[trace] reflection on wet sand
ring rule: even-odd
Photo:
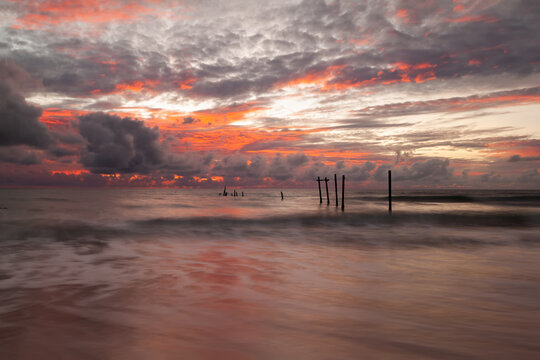
[[[505,359],[510,358],[531,359],[540,353],[538,307],[540,276],[536,249],[495,247],[474,250],[429,248],[368,251],[348,246],[333,246],[265,241],[178,241],[164,238],[159,241],[118,241],[113,247],[132,252],[121,262],[110,248],[96,254],[74,254],[73,247],[65,246],[52,257],[34,261],[26,276],[40,280],[41,286],[2,290],[0,312],[0,353],[3,359],[179,359],[282,359],[373,358],[395,359],[412,358],[462,359],[473,358]],[[43,278],[37,269],[51,267],[53,263],[59,268],[56,277]],[[93,269],[82,284],[78,271],[89,266]]]

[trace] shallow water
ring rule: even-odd
[[[387,214],[385,194],[350,191],[345,210],[319,203],[318,194],[312,190],[285,190],[285,201],[281,201],[278,190],[244,190],[247,197],[218,197],[218,190],[118,190],[42,189],[38,190],[0,190],[0,358],[13,359],[217,359],[346,359],[369,358],[392,359],[534,359],[540,357],[540,192],[396,192],[393,214]]]

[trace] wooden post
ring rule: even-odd
[[[227,196],[226,187],[227,186],[224,187],[223,196]]]
[[[326,176],[324,180],[325,181],[326,193],[327,201],[327,205],[331,204],[330,203],[329,197],[328,186],[328,182],[329,180]]]
[[[317,179],[319,189],[320,203],[321,205],[322,203],[322,199],[321,186],[320,184],[321,180],[319,176]]]
[[[337,174],[334,174],[335,189],[336,203],[336,207],[338,207],[338,191],[337,178]]]
[[[392,211],[392,202],[391,185],[391,170],[388,170],[388,207],[390,214]]]
[[[281,198],[282,202],[284,200],[284,196],[282,191],[281,193]]]
[[[341,206],[342,212],[344,209],[344,202],[345,186],[345,175],[342,175],[342,197]]]

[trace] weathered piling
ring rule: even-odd
[[[388,209],[391,214],[392,211],[392,201],[391,184],[391,170],[388,170]]]
[[[223,196],[227,196],[226,186],[224,187]]]
[[[244,197],[244,192],[242,190],[242,197]]]
[[[345,175],[342,175],[342,194],[341,209],[343,212],[344,208],[344,202],[345,186]]]
[[[329,179],[326,176],[324,180],[325,181],[326,193],[327,201],[327,205],[331,204],[330,203],[329,197],[328,184]]]
[[[322,203],[322,199],[321,186],[320,184],[321,180],[319,176],[317,179],[319,189],[320,203],[321,205]]]
[[[334,174],[335,191],[336,203],[336,207],[338,207],[338,191],[337,178],[337,174]]]
[[[284,196],[282,191],[281,193],[281,198],[282,202],[284,200]]]

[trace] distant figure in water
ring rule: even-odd
[[[281,197],[282,201],[284,200],[284,196],[282,191],[281,193]]]

